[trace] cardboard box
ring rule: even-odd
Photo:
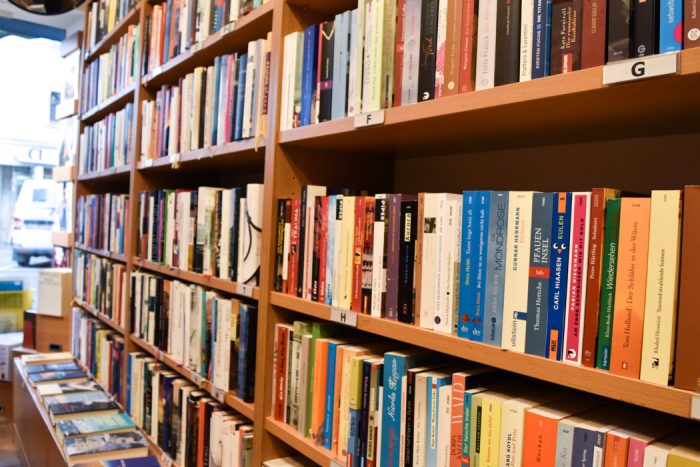
[[[68,315],[60,317],[37,315],[36,328],[36,351],[43,352],[71,351],[70,343],[71,327],[71,314]]]
[[[61,317],[62,316],[69,316],[69,311],[71,306],[72,294],[72,270],[68,268],[55,268],[51,269],[43,269],[39,271],[37,309],[37,313],[41,315]]]
[[[8,333],[0,334],[0,380],[5,381],[12,381],[12,349],[22,346],[23,336],[23,332],[15,332],[13,333]]]

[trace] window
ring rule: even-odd
[[[60,103],[60,92],[53,91],[51,92],[50,103],[50,121],[53,122],[57,121],[56,114],[57,107]]]

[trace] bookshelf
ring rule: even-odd
[[[124,336],[129,351],[147,352],[251,420],[255,427],[254,464],[279,456],[297,453],[320,465],[332,465],[332,454],[272,417],[274,325],[308,317],[332,322],[332,307],[273,291],[277,199],[297,196],[304,184],[355,187],[377,192],[460,192],[464,189],[551,190],[589,189],[593,186],[616,186],[628,191],[647,192],[653,188],[680,188],[685,184],[698,183],[700,134],[695,115],[700,105],[700,48],[679,52],[679,74],[609,86],[603,85],[603,66],[385,110],[383,124],[357,129],[352,117],[279,132],[284,36],[357,5],[351,0],[271,0],[145,76],[139,66],[138,85],[126,89],[81,115],[81,128],[133,102],[135,145],[128,165],[78,176],[77,195],[112,192],[128,193],[135,207],[140,191],[167,188],[192,188],[202,185],[234,186],[253,181],[265,181],[261,272],[259,286],[252,287],[143,260],[136,256],[138,209],[130,209],[125,256],[74,246],[85,251],[126,264],[129,272],[142,270],[258,302],[255,404],[244,403],[231,393],[221,395],[209,382],[185,368],[166,353],[132,335],[89,306],[78,304]],[[154,98],[161,85],[173,84],[196,67],[211,63],[216,56],[241,50],[249,40],[262,38],[272,30],[272,50],[267,133],[261,138],[238,141],[139,162],[143,102]],[[700,419],[700,394],[513,352],[400,323],[359,314],[357,318],[357,331],[480,363],[685,418]],[[130,24],[139,23],[143,29],[154,5],[144,0],[85,57],[89,60],[109,48]],[[147,48],[141,36],[140,53]]]

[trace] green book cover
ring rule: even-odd
[[[288,361],[288,379],[291,391],[292,399],[287,402],[290,406],[290,418],[289,423],[293,428],[298,428],[300,402],[299,380],[292,372],[294,371],[298,372],[299,368],[292,368]],[[301,352],[302,336],[307,335],[311,335],[312,331],[312,323],[304,321],[295,321],[293,332],[292,353],[298,359]]]
[[[601,293],[596,366],[601,369],[609,370],[613,323],[616,277],[620,220],[621,198],[613,198],[608,200],[606,210],[605,236],[604,238]]]
[[[66,437],[110,432],[125,431],[136,427],[135,422],[127,415],[123,413],[118,414],[90,417],[67,420],[61,420],[56,423],[56,431],[60,440],[64,440]]]

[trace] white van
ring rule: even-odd
[[[47,256],[51,257],[53,249],[51,235],[56,222],[56,213],[58,186],[54,181],[41,179],[29,179],[22,184],[14,210],[13,220],[9,238],[13,253],[13,259],[21,266],[28,266],[32,256]]]

